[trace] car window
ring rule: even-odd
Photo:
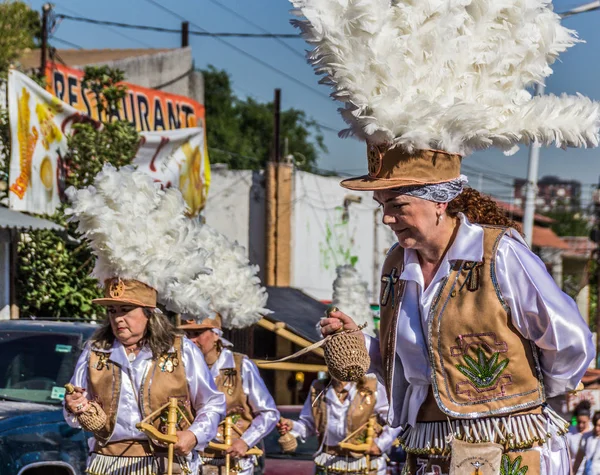
[[[76,362],[80,352],[80,335],[64,335],[47,332],[42,333],[34,332],[11,331],[0,333],[0,399],[55,404],[59,404],[64,398],[64,386],[69,380],[73,373]]]
[[[278,444],[279,434],[275,428],[264,440],[267,458],[288,458],[294,460],[313,460],[315,452],[319,449],[317,436],[313,436],[307,439],[305,443],[303,443],[298,439],[298,446],[295,452],[291,454],[284,454],[281,449],[280,445]],[[299,416],[299,412],[286,412],[281,412],[281,417],[293,420],[297,420]]]

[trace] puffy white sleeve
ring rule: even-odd
[[[512,322],[523,337],[534,342],[540,352],[540,361],[547,397],[556,396],[576,388],[594,356],[595,351],[590,330],[580,314],[574,300],[561,291],[547,270],[543,262],[517,237],[504,236],[499,244],[496,262],[498,284],[503,297],[510,310]]]
[[[391,448],[393,443],[401,431],[401,427],[393,428],[389,425],[385,424],[380,435],[373,442],[378,446],[382,453],[388,452]],[[378,382],[376,392],[376,402],[374,411],[380,421],[386,421],[389,408],[389,403],[387,397],[385,388],[382,384]]]
[[[87,389],[88,381],[88,370],[90,351],[90,346],[88,342],[85,346],[77,361],[73,375],[69,382],[74,386]],[[81,427],[75,415],[66,410],[65,402],[63,400],[63,415],[68,425],[74,428],[81,428]],[[87,396],[87,392],[83,394]]]
[[[315,422],[313,417],[311,399],[310,394],[305,401],[299,417],[299,421],[293,421],[293,426],[290,432],[293,436],[300,439],[303,443],[311,436],[316,434],[317,430],[315,426]]]
[[[216,436],[218,425],[226,412],[226,404],[225,395],[218,391],[200,350],[185,337],[183,343],[183,362],[188,383],[191,403],[196,412],[195,418],[189,429],[196,436],[197,442],[195,449],[201,451]]]
[[[254,446],[274,429],[279,419],[280,415],[273,398],[266,387],[257,367],[249,358],[244,357],[242,364],[242,383],[244,392],[248,397],[248,401],[253,413],[254,418],[251,424],[241,437],[250,448]]]

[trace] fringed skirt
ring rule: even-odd
[[[356,458],[349,456],[344,456],[329,454],[324,452],[315,457],[316,475],[332,475],[336,474],[355,475],[376,475],[380,470],[383,461],[382,457],[370,457],[369,468],[367,465],[367,457]]]
[[[167,473],[167,461],[166,456],[115,456],[92,453],[90,456],[86,473],[90,475],[162,475]],[[193,474],[186,459],[175,455],[173,474]]]
[[[407,453],[418,455],[449,455],[450,449],[448,442],[450,435],[455,438],[472,443],[483,442],[492,442],[504,445],[511,449],[526,449],[546,443],[554,436],[561,436],[567,433],[570,424],[563,419],[549,406],[545,406],[541,414],[529,414],[501,417],[493,417],[482,419],[466,419],[436,422],[417,422],[416,427],[408,426],[399,436],[400,443]]]

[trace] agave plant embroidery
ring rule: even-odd
[[[496,351],[488,360],[482,348],[478,348],[476,352],[477,354],[477,361],[466,354],[464,358],[465,365],[461,364],[456,365],[457,369],[464,375],[478,388],[487,388],[493,385],[508,365],[509,359],[498,361],[500,353]]]
[[[522,456],[519,456],[511,463],[510,459],[507,454],[502,456],[500,475],[525,475],[528,470],[528,466],[521,467],[522,460]]]

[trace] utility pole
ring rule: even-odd
[[[270,161],[267,165],[266,176],[267,209],[266,230],[266,284],[272,286],[278,286],[278,267],[279,237],[278,233],[279,221],[279,200],[280,196],[279,189],[279,169],[281,153],[280,146],[280,123],[281,93],[281,89],[275,89],[274,93],[273,114],[273,138]]]
[[[274,102],[274,130],[273,153],[273,161],[276,163],[280,163],[281,154],[280,135],[280,129],[281,101],[281,89],[275,89]]]
[[[189,22],[187,21],[183,21],[181,25],[181,47],[184,48],[189,46]]]
[[[40,68],[39,77],[43,77],[45,75],[47,60],[48,38],[48,20],[50,12],[52,9],[52,5],[49,3],[45,3],[42,8],[42,21],[41,42],[41,46],[40,50],[41,54]]]
[[[537,185],[539,165],[540,145],[536,140],[530,145],[528,168],[528,173],[526,189],[525,205],[523,219],[523,233],[525,236],[525,240],[530,248],[532,245],[533,229],[535,214],[535,203],[538,189]],[[545,88],[545,83],[539,83],[536,87],[536,95],[543,95]]]
[[[535,201],[537,193],[537,178],[539,166],[539,160],[540,146],[538,142],[533,142],[530,147],[527,182],[524,213],[523,218],[523,232],[527,243],[531,248],[535,210]],[[600,0],[595,0],[558,14],[563,19],[578,14],[594,11],[600,9]],[[536,88],[536,94],[540,95],[544,93],[545,83],[541,81]]]

